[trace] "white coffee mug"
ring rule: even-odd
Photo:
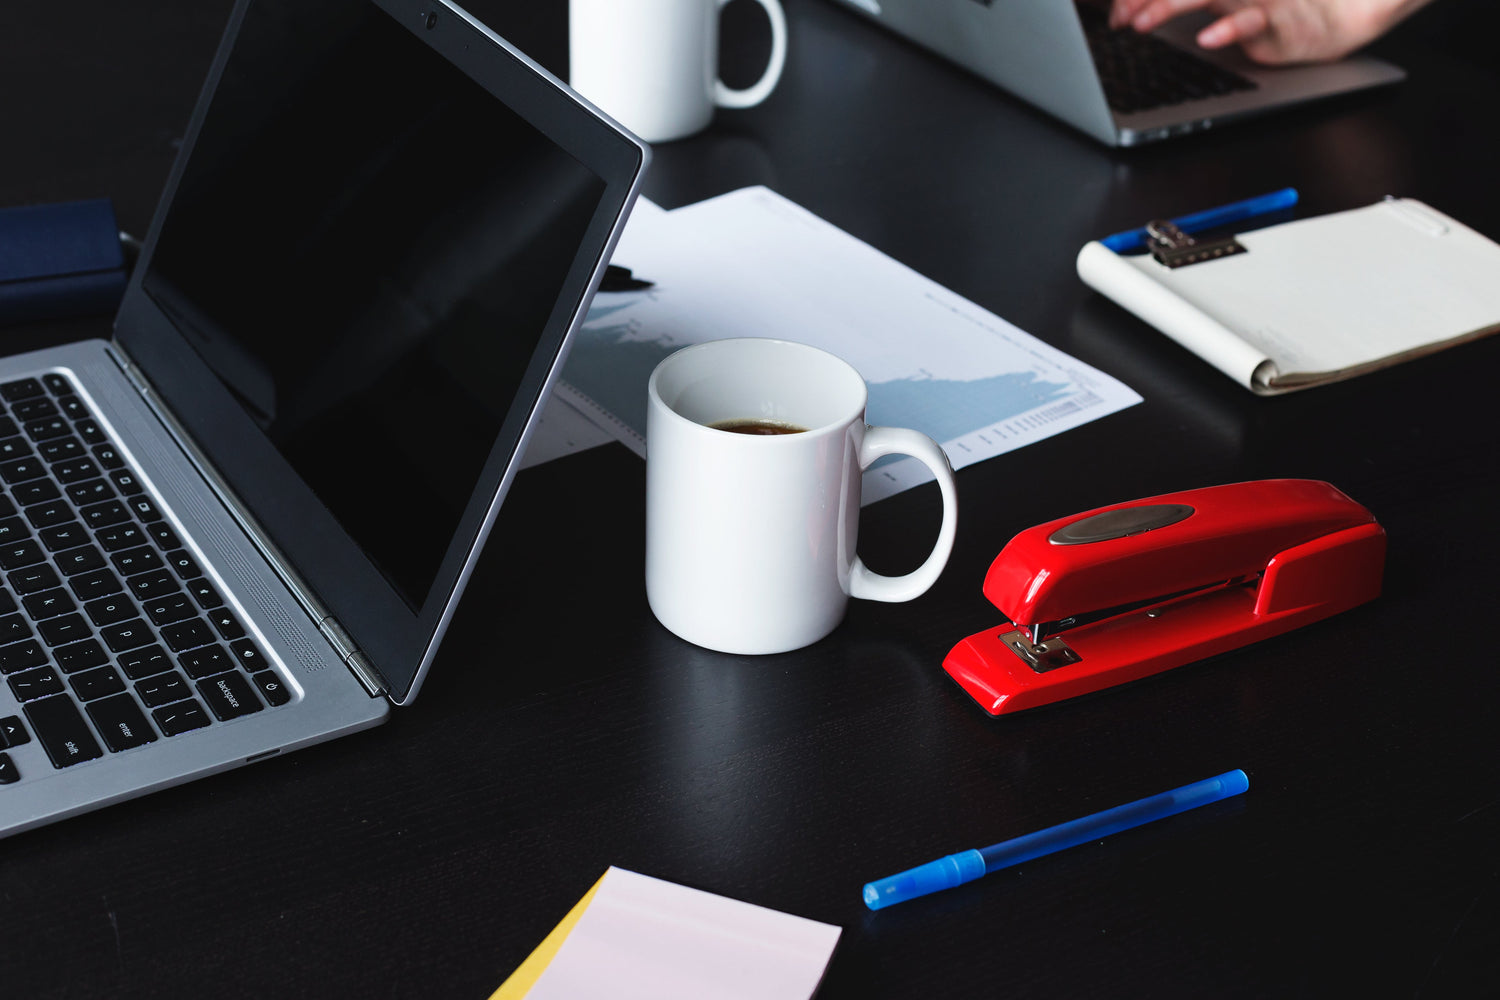
[[[728,0],[569,0],[570,82],[573,88],[646,142],[663,142],[692,134],[708,126],[716,106],[742,109],[762,102],[778,83],[786,58],[786,21],[778,0],[757,0],[770,18],[772,48],[768,64],[758,83],[744,89],[730,89],[717,77],[719,13]]]
[[[684,348],[660,362],[648,382],[646,584],[650,607],[663,626],[692,643],[723,652],[758,654],[794,650],[823,638],[841,622],[850,597],[897,602],[919,597],[935,582],[950,556],[956,529],[956,488],[948,458],[934,440],[913,430],[866,425],[867,388],[859,373],[840,358],[806,345],[775,339],[730,339]],[[889,577],[870,572],[856,555],[862,470],[887,453],[915,456],[933,471],[942,495],[943,515],[935,547],[921,567],[904,576]],[[770,422],[786,433],[742,433],[720,428],[732,421]]]

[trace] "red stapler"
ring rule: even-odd
[[[1349,609],[1379,596],[1384,563],[1385,533],[1367,510],[1327,483],[1307,480],[1265,480],[1206,488],[1136,500],[1041,524],[1015,535],[993,562],[984,581],[984,594],[1014,623],[972,635],[956,645],[944,661],[944,669],[991,715],[1032,708],[1140,678],[1270,637]]]

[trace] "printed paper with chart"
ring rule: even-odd
[[[646,383],[658,361],[685,345],[729,337],[779,337],[820,347],[850,362],[869,383],[868,423],[918,429],[941,443],[955,468],[1001,454],[1132,405],[1141,398],[1122,383],[1050,347],[1016,327],[913,271],[765,188],[748,188],[667,213],[647,202],[637,207],[613,259],[654,284],[643,291],[600,293],[571,350],[558,390],[560,396],[639,454],[644,454]],[[865,504],[929,480],[931,475],[913,459],[880,462],[864,476]]]

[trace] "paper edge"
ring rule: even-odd
[[[557,953],[596,895],[611,871],[607,870],[569,911],[566,915],[491,996],[489,1000],[521,1000],[533,987],[555,957]]]
[[[1135,267],[1098,241],[1089,241],[1079,252],[1076,262],[1077,273],[1084,282],[1251,391],[1255,391],[1256,373],[1272,360],[1249,345],[1232,330]]]

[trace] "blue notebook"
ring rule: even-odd
[[[120,302],[128,277],[112,204],[108,198],[0,209],[0,325],[50,318],[113,313]]]

